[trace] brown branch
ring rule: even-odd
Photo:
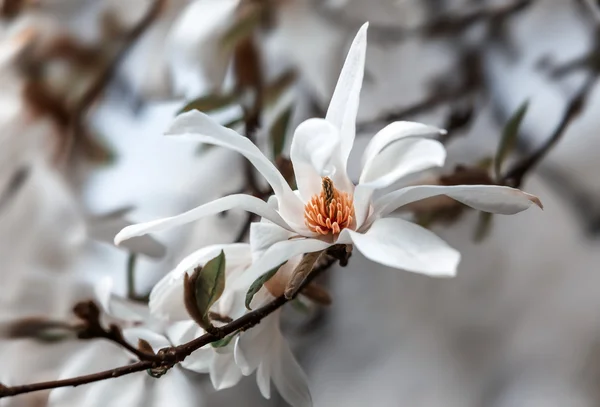
[[[260,128],[265,95],[264,82],[260,54],[252,36],[250,35],[236,44],[234,52],[234,68],[236,83],[236,92],[241,96],[243,111],[243,118],[246,137],[256,144],[256,135]],[[251,194],[262,199],[269,195],[270,191],[264,192],[259,184],[254,167],[249,161],[245,159],[245,172],[246,182],[245,189]],[[255,215],[249,213],[234,242],[241,242],[249,231],[251,224],[255,219]],[[244,13],[244,7],[240,7],[240,13]]]
[[[112,324],[106,330],[102,325],[100,319],[100,310],[96,304],[92,301],[86,301],[78,303],[75,307],[73,311],[76,316],[80,318],[84,323],[79,327],[77,336],[81,339],[94,339],[99,338],[108,340],[113,342],[129,351],[135,355],[141,360],[154,361],[160,361],[159,357],[153,354],[148,353],[138,349],[126,341],[119,326]]]
[[[74,378],[15,386],[5,386],[0,383],[0,399],[27,393],[64,387],[72,387],[118,377],[134,373],[153,369],[166,371],[182,361],[193,352],[211,343],[222,339],[226,336],[235,332],[249,329],[260,323],[263,319],[281,307],[294,298],[287,299],[283,294],[262,307],[250,312],[239,318],[221,327],[215,328],[214,333],[207,333],[191,341],[181,345],[167,348],[160,350],[156,356],[156,360],[143,360],[129,365],[108,370],[88,375],[79,376]],[[328,255],[340,261],[341,265],[346,265],[350,254],[345,245],[340,246],[333,246],[327,251]],[[301,289],[308,285],[322,272],[332,265],[329,261],[326,266],[317,266],[304,282]]]
[[[594,70],[588,77],[579,90],[571,97],[557,126],[545,143],[511,167],[503,177],[500,182],[502,185],[506,185],[518,188],[520,187],[525,177],[547,154],[560,140],[564,135],[569,126],[582,112],[589,96],[598,78],[599,73]]]
[[[108,370],[93,374],[81,376],[74,378],[53,381],[41,382],[32,384],[10,387],[4,386],[0,384],[0,398],[10,397],[22,394],[58,388],[65,387],[75,387],[81,385],[108,379],[120,377],[129,374],[146,370],[153,366],[152,362],[144,361],[135,363],[130,365]]]

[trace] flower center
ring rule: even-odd
[[[312,231],[323,235],[334,234],[339,234],[341,230],[352,225],[354,217],[354,208],[352,199],[348,193],[338,191],[329,177],[322,178],[322,189],[319,194],[315,194],[305,206],[305,225]]]

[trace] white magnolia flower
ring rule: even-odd
[[[375,198],[373,192],[392,185],[407,175],[443,165],[446,155],[444,147],[437,141],[420,137],[443,132],[420,123],[396,122],[388,125],[372,138],[363,155],[363,168],[357,186],[352,183],[346,171],[348,157],[355,139],[355,123],[365,62],[367,23],[359,31],[351,46],[327,112],[325,119],[309,119],[299,125],[292,139],[291,155],[298,191],[293,191],[274,165],[247,138],[217,124],[208,116],[196,111],[179,115],[166,134],[230,148],[243,154],[268,181],[274,192],[276,206],[254,197],[242,194],[227,196],[178,215],[124,228],[115,238],[116,244],[132,237],[162,230],[234,208],[242,208],[271,221],[253,225],[251,240],[253,247],[264,251],[239,282],[247,284],[265,272],[302,253],[321,251],[335,244],[352,244],[369,259],[391,267],[436,276],[453,276],[461,255],[430,231],[405,220],[390,216],[393,211],[407,204],[434,196],[446,195],[477,210],[503,214],[515,214],[528,208],[533,204],[541,205],[539,198],[509,187],[484,185],[441,186],[423,185],[404,187]]]
[[[53,390],[50,394],[47,406],[52,407],[93,407],[97,406],[110,407],[143,405],[148,406],[162,406],[172,404],[174,395],[177,395],[177,406],[199,407],[203,404],[200,392],[179,366],[175,366],[158,380],[143,372],[127,375],[114,379],[102,381],[75,388],[61,388]],[[147,306],[114,296],[112,292],[112,281],[108,278],[100,281],[96,287],[96,298],[110,322],[115,322],[123,328],[123,335],[130,344],[137,345],[138,339],[144,339],[150,344],[155,352],[172,345],[163,332],[164,323],[151,317]],[[73,355],[67,362],[61,372],[59,379],[75,377],[127,365],[134,360],[134,356],[116,345],[103,341],[93,341]]]
[[[238,334],[226,346],[216,347],[208,345],[194,352],[180,364],[186,368],[200,373],[209,373],[214,387],[219,390],[236,385],[243,375],[249,375],[256,371],[257,384],[264,398],[270,398],[270,381],[272,380],[282,397],[292,406],[308,406],[312,404],[305,374],[294,357],[280,330],[279,324],[280,310],[263,319],[257,326]],[[220,315],[236,319],[248,312],[244,306],[246,290],[231,288],[250,265],[252,260],[250,247],[247,243],[209,246],[192,253],[154,287],[150,297],[150,311],[156,316],[169,319],[173,324],[169,331],[169,338],[175,344],[185,343],[206,333],[189,317],[184,304],[184,274],[198,266],[202,266],[208,261],[215,257],[223,250],[226,257],[226,288],[222,296],[210,310]],[[262,306],[282,294],[284,285],[277,282],[287,279],[290,273],[298,263],[299,259],[294,259],[280,269],[276,275],[255,294],[252,303],[253,308]]]

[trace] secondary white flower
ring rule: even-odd
[[[115,407],[128,405],[161,406],[172,404],[173,395],[177,395],[177,406],[202,406],[201,394],[179,366],[175,366],[158,380],[143,372],[127,375],[114,379],[102,381],[75,388],[61,388],[53,390],[49,395],[48,406],[72,407]],[[162,330],[164,323],[151,317],[147,306],[114,296],[112,292],[112,281],[108,278],[100,281],[96,287],[96,299],[103,309],[108,319],[123,327],[123,335],[129,343],[136,345],[139,339],[144,339],[150,344],[155,352],[171,345]],[[60,378],[70,378],[127,365],[132,361],[133,355],[111,343],[103,341],[95,341],[90,343],[70,358],[61,372]]]
[[[270,398],[270,383],[271,379],[282,396],[291,406],[307,406],[312,405],[306,377],[281,333],[279,325],[280,311],[276,311],[264,319],[257,326],[238,334],[226,345],[218,347],[208,345],[194,352],[180,364],[186,368],[200,373],[209,373],[214,387],[219,390],[236,385],[243,375],[249,375],[256,371],[257,384],[264,397]],[[247,312],[244,304],[246,291],[241,289],[232,289],[237,279],[244,274],[252,260],[250,246],[247,244],[212,245],[197,251],[187,257],[155,286],[150,297],[150,309],[153,314],[174,322],[169,331],[169,339],[175,344],[185,343],[205,333],[188,315],[183,301],[184,295],[184,277],[185,273],[215,257],[223,250],[226,257],[226,286],[224,294],[213,306],[212,311],[224,316],[237,319]],[[254,308],[262,306],[283,292],[284,284],[277,284],[281,279],[285,280],[297,264],[299,259],[294,259],[280,269],[276,275],[255,294],[252,304]]]
[[[407,221],[388,216],[395,210],[409,203],[439,195],[445,195],[481,211],[504,214],[515,214],[528,208],[533,204],[542,205],[536,197],[509,187],[484,185],[442,186],[423,185],[400,188],[374,199],[374,191],[390,186],[407,175],[444,164],[446,153],[440,142],[422,137],[443,131],[419,123],[395,122],[385,127],[372,138],[363,155],[363,169],[357,186],[347,176],[346,164],[355,139],[355,123],[365,62],[367,23],[359,31],[351,46],[327,112],[325,119],[309,119],[299,125],[292,139],[291,155],[298,191],[293,191],[272,163],[247,138],[219,125],[208,116],[196,111],[183,114],[176,118],[167,134],[226,147],[241,153],[261,172],[273,189],[276,203],[270,204],[252,196],[242,194],[227,196],[196,208],[180,215],[128,227],[122,230],[115,238],[116,244],[135,236],[162,230],[234,208],[243,208],[273,222],[253,225],[252,245],[265,251],[239,281],[245,285],[263,273],[299,254],[323,250],[335,244],[352,244],[368,258],[388,266],[435,276],[453,276],[461,255],[430,231]]]

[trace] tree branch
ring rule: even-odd
[[[462,54],[456,68],[451,76],[438,79],[430,92],[422,100],[395,111],[384,112],[381,116],[367,122],[360,123],[357,127],[357,132],[363,132],[375,127],[379,128],[381,123],[388,123],[400,120],[404,120],[409,117],[426,112],[446,104],[455,102],[467,96],[475,96],[482,87],[483,83],[483,71],[480,50],[477,47],[465,50]],[[470,120],[474,113],[472,108],[468,113],[460,114],[469,117],[453,118],[449,117],[447,121],[453,126],[460,127]],[[456,79],[454,72],[461,72],[459,83],[455,83]],[[455,111],[451,111],[450,116],[457,113]]]
[[[568,102],[562,117],[557,126],[547,141],[529,155],[516,163],[502,178],[500,184],[511,186],[516,188],[520,187],[526,175],[538,164],[563,136],[571,123],[580,115],[595,84],[598,78],[598,72],[593,70],[578,91],[572,96]]]
[[[83,325],[79,327],[77,334],[78,338],[85,340],[99,338],[106,339],[119,345],[134,354],[141,360],[156,361],[160,361],[159,357],[153,354],[147,353],[139,349],[127,342],[123,335],[120,327],[112,323],[107,330],[100,323],[100,311],[97,305],[92,301],[85,301],[79,303],[75,306],[73,311],[75,315],[83,321]]]
[[[293,297],[288,299],[285,295],[281,295],[262,307],[250,312],[239,318],[221,327],[217,327],[213,333],[207,333],[191,341],[184,344],[163,349],[151,360],[144,360],[128,365],[88,375],[79,376],[74,378],[15,386],[5,386],[0,383],[0,399],[43,390],[82,385],[122,376],[151,369],[162,369],[167,370],[171,368],[195,351],[232,333],[249,329],[260,323],[263,319],[296,297],[297,293]],[[345,246],[333,246],[327,250],[327,254],[340,261],[341,265],[347,264],[349,254]],[[316,266],[303,283],[299,291],[310,283],[322,272],[332,265],[329,261],[326,266]],[[145,353],[141,357],[146,358],[149,356]],[[131,351],[130,347],[126,348]]]

